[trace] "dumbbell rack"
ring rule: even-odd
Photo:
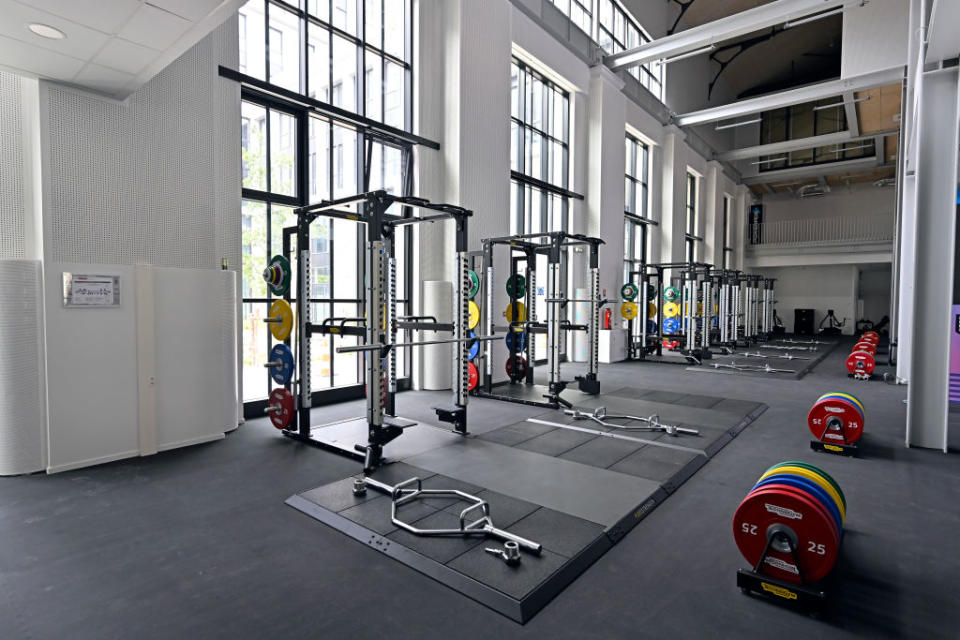
[[[297,370],[300,377],[293,382],[297,392],[297,416],[295,425],[283,431],[284,435],[362,460],[366,473],[383,464],[383,447],[417,423],[395,416],[395,395],[397,391],[396,348],[453,342],[455,349],[452,405],[434,407],[440,421],[451,423],[456,433],[467,434],[467,294],[468,286],[467,221],[473,212],[458,206],[432,203],[422,198],[395,195],[379,190],[296,208],[297,224],[293,230],[284,229],[284,254],[291,255],[290,237],[295,233],[298,250],[297,307]],[[446,221],[455,222],[456,261],[455,314],[451,324],[420,316],[397,317],[396,261],[394,255],[394,233],[413,223]],[[364,292],[365,318],[334,318],[313,324],[310,314],[310,226],[320,216],[364,223],[366,232],[365,253],[366,281]],[[337,348],[338,352],[363,352],[366,387],[366,443],[347,444],[340,439],[325,437],[323,426],[313,427],[310,420],[312,400],[310,337],[316,334],[364,337],[364,345]],[[452,332],[453,339],[413,342],[396,342],[399,330]],[[387,213],[394,204],[400,205],[400,213]]]

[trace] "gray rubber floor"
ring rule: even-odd
[[[729,397],[767,403],[769,409],[524,627],[286,507],[287,496],[350,475],[357,463],[281,437],[263,420],[248,423],[220,442],[64,474],[0,479],[0,638],[446,638],[825,638],[862,637],[957,638],[960,625],[960,466],[957,455],[903,448],[905,388],[878,382],[856,382],[843,375],[843,346],[800,381],[696,374],[677,366],[649,364],[602,365],[600,375],[604,390],[624,387]],[[731,537],[731,513],[767,466],[786,459],[814,461],[836,477],[848,500],[847,530],[836,571],[836,603],[823,619],[811,619],[741,594],[735,586],[735,570],[744,565]],[[810,452],[805,417],[812,401],[830,389],[855,393],[868,408],[861,458],[845,459]],[[478,433],[513,423],[530,410],[522,406],[496,402],[475,422]],[[448,394],[403,394],[399,413],[417,420],[431,417],[430,406]],[[318,410],[318,421],[335,421],[360,413],[355,403]]]

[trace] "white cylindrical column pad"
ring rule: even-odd
[[[223,404],[225,424],[224,431],[231,431],[236,429],[239,424],[241,405],[238,386],[239,372],[239,356],[237,346],[237,342],[239,327],[237,307],[238,273],[233,271],[221,271],[223,285],[221,301],[221,346],[223,357]]]
[[[574,297],[578,302],[572,303],[573,313],[572,323],[580,325],[587,325],[590,321],[590,302],[581,302],[589,299],[590,295],[589,289],[583,288],[576,288]],[[586,362],[589,358],[589,333],[582,331],[571,331],[572,339],[572,362]]]
[[[44,402],[41,382],[42,346],[40,261],[31,260],[0,261],[0,333],[0,475],[11,475],[35,472],[44,469]]]
[[[421,346],[420,364],[423,368],[422,372],[423,386],[424,390],[446,390],[452,387],[452,373],[451,360],[453,352],[451,344]],[[422,315],[431,316],[441,323],[451,323],[453,316],[453,284],[448,281],[429,280],[422,283]],[[419,332],[420,340],[449,339],[452,334],[448,332],[423,331]]]

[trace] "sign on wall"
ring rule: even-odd
[[[953,319],[950,346],[950,365],[949,388],[949,401],[952,403],[960,403],[960,305],[952,305],[952,311]]]
[[[762,204],[754,204],[750,206],[749,216],[750,244],[760,244],[762,241],[763,205]]]
[[[86,275],[63,272],[64,302],[65,307],[93,308],[100,307],[120,307],[120,276],[102,275]]]

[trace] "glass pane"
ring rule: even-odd
[[[511,181],[510,186],[510,197],[511,211],[510,222],[511,226],[510,231],[511,235],[517,235],[522,233],[522,205],[521,198],[522,190],[518,187],[518,183]]]
[[[349,41],[338,36],[333,36],[333,73],[331,103],[336,106],[355,112],[356,105],[357,47]]]
[[[545,129],[544,122],[544,100],[545,88],[542,82],[536,77],[530,77],[528,80],[530,88],[531,108],[527,122],[538,129]]]
[[[510,127],[511,133],[511,143],[510,166],[511,170],[516,171],[522,171],[522,167],[520,161],[520,151],[522,147],[520,140],[520,135],[521,131],[516,122],[511,121]]]
[[[543,179],[542,165],[544,152],[543,147],[543,137],[538,133],[532,132],[530,138],[529,166],[526,173],[532,177],[539,179]]]
[[[357,35],[357,0],[333,0],[332,5],[332,24],[336,27],[345,31],[353,35]]]
[[[519,70],[516,64],[511,64],[511,116],[520,119],[520,92],[519,85],[520,79]]]
[[[342,336],[316,335],[311,338],[311,370],[312,374],[311,385],[312,390],[319,390],[331,388],[332,364],[332,347],[337,346],[345,346]],[[321,323],[331,315],[331,303],[311,303],[311,318],[314,323]]]
[[[382,46],[382,15],[383,11],[382,4],[382,0],[365,0],[364,16],[365,26],[365,39],[367,43],[379,48]]]
[[[634,182],[629,178],[625,176],[625,211],[632,213],[637,213],[636,202],[636,187]]]
[[[310,24],[308,28],[309,43],[307,48],[309,77],[308,82],[308,95],[323,102],[329,102],[330,63],[329,32],[325,28]]]
[[[405,129],[404,114],[405,95],[404,78],[404,69],[395,63],[386,62],[386,74],[384,86],[385,91],[384,100],[384,123],[400,129]]]
[[[268,396],[268,375],[263,365],[268,359],[269,350],[268,346],[269,332],[263,320],[267,315],[268,305],[264,303],[243,303],[243,310],[243,401],[261,400]]]
[[[613,19],[613,5],[611,0],[600,0],[599,17],[600,24],[610,29],[612,27]]]
[[[553,117],[551,135],[565,142],[568,142],[568,99],[562,92],[556,91],[552,92],[554,119]]]
[[[315,203],[330,198],[330,168],[329,161],[330,139],[330,122],[316,118],[310,118],[309,123],[309,141],[308,139],[310,184],[309,199],[310,203]]]
[[[239,9],[239,25],[238,29],[239,41],[239,71],[265,81],[265,63],[266,55],[264,41],[264,0],[249,0]]]
[[[553,170],[550,178],[553,184],[561,186],[565,188],[567,183],[566,151],[559,142],[551,142],[551,162]]]
[[[337,198],[356,194],[359,190],[357,172],[357,132],[334,124],[333,129],[333,197]]]
[[[382,76],[383,70],[383,58],[366,50],[365,55],[364,89],[365,97],[365,106],[364,115],[378,121],[382,121],[383,80]]]
[[[331,297],[331,268],[332,260],[330,240],[330,218],[320,217],[311,226],[310,230],[311,280],[311,298],[318,299],[327,299]]]
[[[296,194],[295,156],[296,122],[294,117],[285,113],[270,110],[270,192],[293,196]]]
[[[296,14],[282,9],[275,5],[271,5],[269,16],[269,28],[268,32],[269,44],[269,82],[294,91],[300,91],[299,81],[300,77],[300,27],[301,23]]]
[[[336,387],[356,384],[362,381],[358,371],[362,362],[360,353],[337,353],[336,347],[357,345],[360,339],[356,336],[342,336],[337,339],[334,345],[333,362],[333,376],[332,385]],[[333,308],[333,316],[338,317],[363,317],[363,310],[362,305],[355,303],[334,303]],[[363,357],[372,357],[371,353]]]
[[[267,190],[266,173],[266,108],[247,102],[242,102],[241,117],[242,167],[242,187],[264,191]]]
[[[396,57],[405,60],[405,39],[404,35],[406,23],[407,5],[407,0],[384,0],[384,24],[385,30],[384,51]]]
[[[271,247],[270,256],[283,253],[283,229],[287,227],[295,227],[297,222],[297,216],[293,213],[293,208],[274,204],[271,207],[270,223],[271,225]],[[291,239],[291,247],[295,249],[296,241],[296,234]],[[295,289],[291,289],[291,297],[295,297],[296,293]]]
[[[403,195],[402,180],[402,168],[403,154],[401,150],[391,147],[385,146],[383,149],[383,176],[382,187],[389,193],[396,195]]]
[[[638,209],[636,213],[642,217],[647,218],[648,216],[648,190],[646,184],[641,184],[639,188],[637,205]]]
[[[362,258],[358,252],[358,236],[365,227],[359,223],[347,220],[333,219],[332,224],[333,231],[334,267],[333,297],[343,299],[355,299],[359,297],[359,274],[363,268],[359,262]]]
[[[329,22],[329,8],[330,0],[306,0],[306,8],[307,12],[325,22]]]
[[[267,226],[266,207],[265,203],[243,200],[242,205],[242,298],[263,298],[267,297],[266,285],[262,278],[262,273],[268,263],[266,240],[266,230]]]
[[[624,220],[623,247],[624,245],[624,259],[632,259],[630,251],[632,247],[631,235],[632,225],[629,220]]]

